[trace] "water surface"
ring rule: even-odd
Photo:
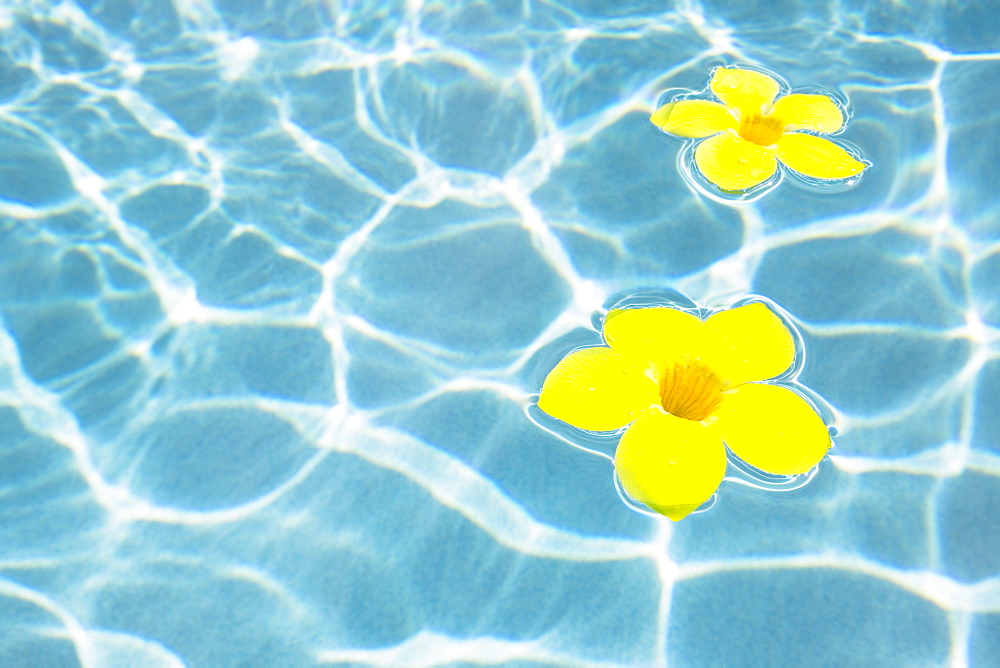
[[[442,2],[10,0],[0,10],[0,664],[6,666],[619,665],[629,666],[816,665],[989,665],[1000,652],[1000,448],[1000,234],[995,147],[1000,141],[1000,51],[994,6],[986,2]],[[544,374],[568,349],[600,342],[592,317],[609,298],[650,288],[677,290],[703,305],[760,293],[782,305],[802,332],[807,355],[800,380],[831,404],[839,436],[814,481],[780,494],[725,481],[715,506],[678,524],[634,512],[616,495],[609,462],[536,425],[529,408]],[[742,63],[767,68],[798,86],[823,86],[846,94],[853,118],[844,136],[875,164],[853,190],[822,194],[787,182],[751,205],[731,206],[694,192],[677,173],[678,147],[646,120],[661,93],[672,88],[702,89],[713,66]]]

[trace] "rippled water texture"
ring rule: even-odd
[[[1000,653],[1000,228],[997,205],[1000,55],[993,2],[677,2],[630,1],[404,2],[181,0],[7,0],[0,13],[0,666],[306,666],[322,664],[427,665],[483,661],[524,665],[990,665]],[[634,512],[617,497],[609,461],[534,423],[530,407],[544,374],[568,349],[599,342],[591,317],[609,298],[646,288],[677,290],[701,305],[764,294],[789,312],[809,353],[799,380],[829,403],[840,436],[810,484],[780,494],[727,479],[713,508],[677,524]],[[854,189],[826,195],[785,183],[760,200],[738,207],[704,198],[678,174],[678,147],[647,121],[660,94],[672,88],[702,89],[711,68],[732,62],[764,67],[797,84],[839,89],[851,103],[852,122],[844,136],[875,164]]]

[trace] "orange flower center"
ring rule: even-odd
[[[741,114],[738,132],[740,137],[760,146],[772,146],[784,132],[784,124],[778,119],[759,114]]]
[[[724,388],[723,382],[713,373],[694,361],[673,365],[667,368],[660,382],[661,405],[666,412],[674,416],[694,421],[701,421],[709,417],[721,398],[721,394]]]

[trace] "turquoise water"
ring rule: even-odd
[[[1000,651],[1000,208],[996,194],[1000,55],[996,5],[988,2],[435,2],[169,0],[9,0],[0,7],[0,664],[6,667],[415,665],[766,666],[995,665]],[[734,468],[711,508],[676,524],[639,513],[620,501],[608,459],[582,449],[612,451],[615,442],[541,428],[532,404],[546,372],[571,348],[600,342],[594,323],[605,303],[645,290],[676,290],[700,304],[724,304],[758,293],[782,306],[801,333],[807,354],[799,379],[827,403],[839,436],[810,483],[778,492],[747,484]],[[749,205],[719,202],[690,187],[677,170],[680,147],[646,120],[664,90],[703,90],[712,67],[733,63],[766,68],[796,85],[839,90],[850,104],[851,122],[843,136],[874,164],[853,189],[825,194],[787,181]]]

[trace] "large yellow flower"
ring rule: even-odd
[[[787,387],[756,382],[778,376],[792,365],[796,351],[792,335],[782,321],[764,303],[756,302],[716,313],[704,321],[690,313],[664,307],[612,310],[605,319],[603,333],[607,346],[584,348],[568,354],[547,376],[537,405],[547,413],[578,428],[593,431],[611,431],[629,425],[616,448],[614,468],[627,495],[675,521],[685,517],[711,497],[723,479],[726,468],[726,446],[748,464],[771,474],[796,475],[808,472],[823,458],[832,443],[824,421],[803,397]]]
[[[832,180],[844,179],[860,173],[868,166],[831,141],[799,130],[828,134],[838,132],[844,124],[844,116],[839,106],[829,96],[816,94],[787,94],[774,101],[781,88],[775,79],[761,72],[733,67],[720,67],[714,71],[709,88],[721,102],[693,99],[673,101],[658,108],[649,120],[666,132],[688,138],[706,138],[695,149],[695,163],[703,176],[723,190],[740,191],[755,187],[775,174],[779,161],[792,170],[810,177]]]

